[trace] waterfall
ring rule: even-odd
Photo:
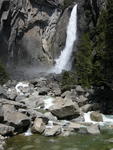
[[[54,67],[52,72],[54,72],[58,74],[62,72],[62,70],[67,70],[67,71],[71,69],[71,58],[73,50],[73,46],[75,41],[77,37],[76,34],[77,36],[77,5],[75,5],[71,13],[70,20],[69,18],[69,23],[67,29],[67,36],[65,48],[64,48],[62,52],[61,50],[61,54],[57,60],[56,58],[56,63]]]

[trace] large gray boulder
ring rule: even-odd
[[[32,127],[32,132],[35,133],[41,133],[39,134],[43,133],[46,127],[44,122],[42,118],[36,118]]]
[[[63,99],[59,97],[60,98],[56,98],[53,103],[53,105],[49,108],[49,112],[50,110],[52,114],[56,116],[60,119],[64,119],[65,118],[66,119],[74,117],[76,118],[77,117],[80,115],[80,111],[78,106],[77,103],[72,102],[72,100],[68,99]]]
[[[2,124],[0,124],[0,135],[6,136],[7,134],[7,136],[15,134],[14,133],[14,127],[9,126]]]
[[[52,128],[46,128],[44,132],[44,136],[49,136],[47,137],[52,136],[56,136],[60,134],[61,134],[61,127],[57,125],[55,126],[50,127]]]
[[[95,135],[100,134],[99,126],[96,124],[92,125],[87,127],[87,132],[90,134]]]
[[[30,120],[26,115],[19,112],[7,112],[9,113],[5,113],[4,116],[4,121],[9,125],[14,127],[15,128],[15,132],[20,132],[18,133],[26,131],[28,128],[30,124]]]

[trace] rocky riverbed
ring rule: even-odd
[[[90,97],[93,93],[95,89],[84,89],[79,85],[77,85],[68,91],[62,91],[59,80],[60,77],[53,74],[47,76],[41,76],[37,78],[27,81],[23,81],[19,82],[15,81],[8,81],[7,83],[0,87],[0,139],[1,149],[3,149],[4,143],[5,138],[23,133],[26,136],[33,134],[40,134],[47,137],[56,136],[68,136],[76,133],[87,134],[95,135],[100,134],[103,129],[103,124],[108,122],[110,123],[106,127],[112,130],[113,126],[112,118],[107,120],[104,115],[99,112],[100,108],[99,104],[92,102]],[[90,111],[90,113],[86,113]]]

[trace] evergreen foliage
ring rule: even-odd
[[[96,26],[95,31],[93,31],[95,34],[93,38],[95,39],[94,41],[92,40],[91,35],[92,32],[91,31],[84,34],[81,39],[76,58],[76,64],[75,64],[78,77],[79,77],[79,81],[78,81],[81,85],[86,86],[88,87],[92,85],[96,86],[100,86],[104,84],[105,84],[105,78],[104,71],[105,73],[105,68],[104,64],[106,64],[106,59],[105,61],[106,55],[106,44],[105,40],[106,28],[106,11],[104,10],[103,9],[98,19],[97,25]]]
[[[76,69],[78,78],[79,84],[82,84],[84,86],[89,86],[91,84],[92,68],[93,67],[92,64],[92,58],[93,44],[89,37],[89,35],[90,34],[86,33],[82,36],[80,43],[78,52],[76,56]]]
[[[112,0],[108,0],[107,3],[107,11],[106,24],[105,39],[106,48],[105,55],[105,59],[104,68],[105,68],[104,72],[104,76],[105,80],[108,85],[113,86],[112,83],[113,85],[113,2]]]
[[[65,71],[66,72],[63,72],[62,76],[61,85],[61,89],[62,91],[71,90],[69,89],[73,88],[73,86],[77,84],[76,74],[72,72]]]

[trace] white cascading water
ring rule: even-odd
[[[98,122],[91,120],[90,115],[92,112],[87,112],[89,113],[84,113],[84,118],[85,122],[90,123],[102,125],[110,125],[111,124],[112,126],[113,122],[113,115],[103,115],[102,113],[103,122]]]
[[[67,36],[66,43],[65,47],[61,53],[61,54],[57,60],[56,59],[56,63],[52,71],[53,72],[58,74],[62,72],[62,70],[67,70],[67,71],[71,69],[71,63],[70,65],[72,52],[73,50],[73,46],[77,36],[76,37],[77,33],[77,5],[75,5],[71,13],[70,20],[69,18],[69,23],[67,29]]]

